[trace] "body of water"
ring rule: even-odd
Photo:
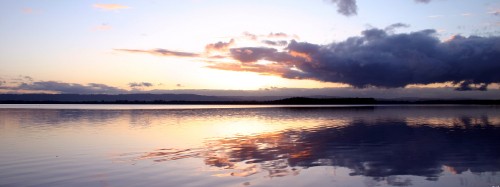
[[[500,186],[500,108],[496,106],[470,106],[454,105],[432,106],[318,106],[166,105],[0,105],[0,186],[163,186],[362,186],[482,186],[487,187]]]

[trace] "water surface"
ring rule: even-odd
[[[197,105],[116,105],[0,105],[0,186],[488,186],[500,185],[500,109],[494,106],[323,106],[319,107],[281,106],[219,106],[201,107]]]

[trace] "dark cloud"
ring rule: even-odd
[[[332,0],[333,3],[337,4],[338,10],[337,8],[337,12],[346,16],[356,15],[357,13],[357,9],[356,0]]]
[[[236,40],[232,39],[228,42],[219,42],[211,44],[206,45],[205,50],[208,53],[215,51],[221,51],[223,52],[228,50],[230,46],[234,45],[235,41]]]
[[[357,13],[357,7],[356,0],[331,0],[331,2],[337,5],[337,12],[343,15],[348,16],[356,15]],[[432,0],[415,0],[415,2],[422,3],[428,3]]]
[[[68,83],[52,81],[37,81],[39,82],[23,83],[16,86],[8,87],[1,87],[1,89],[15,90],[38,91],[49,91],[58,93],[87,94],[115,94],[124,93],[128,91],[126,90],[115,87],[109,86],[104,84],[90,83],[86,85],[79,84],[75,83]]]
[[[149,87],[153,86],[153,84],[148,82],[142,82],[136,83],[138,82],[134,82],[127,84],[130,86],[128,87],[135,88],[145,87]]]
[[[262,43],[272,46],[286,46],[288,43],[289,42],[285,40],[275,41],[267,40],[263,40]]]
[[[357,88],[364,88],[373,86],[384,88],[396,88],[414,84],[426,84],[451,82],[459,86],[458,90],[485,90],[489,84],[500,82],[500,43],[500,37],[456,36],[442,43],[435,35],[435,30],[425,30],[409,33],[397,34],[376,28],[363,31],[362,36],[349,38],[342,42],[325,45],[320,45],[304,42],[292,41],[284,52],[273,48],[258,47],[238,48],[230,49],[232,58],[241,62],[241,64],[215,64],[208,67],[219,69],[238,71],[251,71],[266,74],[272,74],[293,79],[310,79],[328,82],[343,83],[351,85]],[[272,64],[266,65],[255,63],[260,60],[265,60],[275,62]]]
[[[147,53],[155,55],[166,56],[188,57],[196,57],[200,56],[199,54],[195,53],[184,52],[174,51],[163,49],[145,50],[127,49],[113,49],[117,51],[118,51],[134,53]]]
[[[392,24],[385,28],[385,30],[391,32],[398,28],[405,28],[410,27],[410,25],[402,23],[394,23],[396,24]]]
[[[257,47],[245,47],[243,48],[234,48],[230,49],[230,52],[233,58],[241,62],[254,62],[258,60],[269,58],[270,58],[275,54],[276,54],[277,50],[273,48]]]

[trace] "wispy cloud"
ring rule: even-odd
[[[244,32],[243,34],[243,38],[250,40],[256,41],[262,39],[267,39],[265,40],[272,39],[300,39],[300,37],[298,35],[294,34],[289,34],[281,32],[272,33],[274,32],[272,32],[268,34],[255,34],[247,32]]]
[[[496,16],[500,16],[500,10],[494,10],[487,13],[492,14]]]
[[[124,5],[116,4],[93,4],[93,7],[98,9],[105,10],[114,10],[127,9],[131,7],[129,7]]]
[[[272,38],[288,38],[293,37],[287,34],[282,32],[274,33],[273,34],[272,32],[268,34],[267,37]]]
[[[258,38],[259,37],[255,34],[250,33],[248,32],[244,32],[243,35],[244,37],[250,40],[257,40]]]
[[[134,53],[145,53],[162,56],[166,56],[185,57],[199,57],[200,55],[201,54],[185,52],[174,51],[163,49],[146,50],[128,49],[113,49],[117,51],[118,51]]]
[[[462,13],[461,16],[472,16],[474,14],[470,13]]]
[[[392,24],[388,26],[384,29],[385,31],[392,32],[399,28],[406,28],[410,27],[410,25],[403,23],[394,23],[396,24]]]
[[[444,17],[444,15],[431,15],[426,17],[429,17],[427,18],[435,19]]]
[[[92,30],[97,31],[105,31],[113,29],[111,28],[113,27],[107,24],[102,24],[97,26],[96,26],[92,28]]]

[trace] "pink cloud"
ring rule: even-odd
[[[118,4],[94,4],[93,7],[96,8],[104,10],[115,10],[126,9],[130,8],[130,7]]]

